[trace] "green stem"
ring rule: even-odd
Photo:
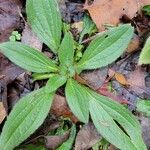
[[[34,81],[46,79],[48,79],[53,76],[55,75],[55,73],[47,74],[38,74],[34,73],[32,76],[33,80]]]

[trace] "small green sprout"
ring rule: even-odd
[[[9,40],[12,42],[19,41],[21,40],[21,34],[17,31],[13,31],[10,37],[9,36]]]

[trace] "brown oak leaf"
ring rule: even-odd
[[[87,9],[89,12],[93,20],[97,26],[100,31],[104,30],[106,28],[104,27],[106,24],[117,25],[120,23],[120,18],[124,15],[125,15],[132,19],[141,8],[142,7],[150,4],[150,0],[94,0],[94,1],[92,5],[88,5],[87,2],[84,6],[84,9]]]

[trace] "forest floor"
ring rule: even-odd
[[[81,74],[82,78],[86,80],[89,86],[101,94],[107,96],[120,103],[128,105],[128,109],[139,119],[142,127],[143,137],[148,148],[150,148],[150,119],[141,113],[136,112],[137,101],[140,99],[146,100],[150,100],[150,65],[145,65],[139,66],[138,63],[139,56],[147,38],[150,34],[150,16],[141,11],[141,8],[146,5],[150,4],[149,0],[141,0],[139,3],[134,0],[128,3],[128,0],[111,0],[113,1],[105,0],[84,1],[78,0],[59,0],[60,9],[63,17],[63,21],[71,26],[71,31],[75,39],[79,39],[79,34],[83,29],[83,19],[85,14],[89,15],[97,27],[96,32],[92,33],[89,35],[84,36],[82,43],[83,44],[87,45],[96,34],[105,30],[105,27],[115,26],[121,23],[131,23],[135,29],[135,33],[133,38],[125,53],[116,61],[112,64],[106,67],[92,71],[87,71]],[[77,118],[72,114],[66,103],[63,90],[60,89],[55,97],[52,108],[46,120],[40,128],[20,146],[27,150],[34,149],[35,144],[40,150],[44,149],[42,145],[46,145],[47,148],[51,149],[55,149],[63,143],[69,138],[69,131],[64,131],[63,135],[61,134],[55,134],[65,126],[70,127],[70,122],[68,118],[77,125],[77,134],[74,140],[74,146],[76,150],[96,149],[96,147],[101,146],[101,150],[103,144],[99,142],[101,138],[94,127],[92,122],[85,125],[79,122]],[[1,128],[4,124],[7,116],[13,107],[21,97],[45,84],[45,80],[33,82],[31,77],[31,73],[25,71],[12,63],[0,53],[0,122]],[[13,39],[15,35],[21,36],[18,40],[40,50],[49,57],[53,57],[52,53],[48,51],[46,46],[41,42],[31,30],[26,19],[25,4],[25,0],[23,2],[18,0],[0,0],[0,43]],[[109,150],[115,150],[115,147],[109,145]],[[104,26],[105,21],[109,23]],[[18,33],[13,33],[13,31],[18,31]]]

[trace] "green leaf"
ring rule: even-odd
[[[82,41],[83,37],[87,34],[89,34],[89,37],[94,31],[98,30],[97,29],[95,24],[88,15],[85,15],[83,20],[84,26],[83,24],[83,29],[80,35],[79,42],[80,44]]]
[[[18,31],[14,31],[13,30],[12,35],[15,36],[16,40],[19,40],[17,41],[21,40],[21,35]]]
[[[9,39],[11,42],[15,42],[16,41],[16,37],[13,35],[9,37]]]
[[[51,92],[55,91],[64,84],[65,84],[66,80],[67,82],[67,77],[65,76],[61,76],[56,74],[51,77],[50,78],[47,83],[46,86],[46,91],[47,93],[51,93]]]
[[[137,111],[142,112],[148,117],[150,117],[150,100],[139,100],[137,103]]]
[[[74,44],[73,37],[71,33],[69,32],[68,31],[65,35],[63,40],[60,46],[58,54],[60,63],[63,65],[64,65],[68,66],[73,65],[74,51],[74,46],[73,48]]]
[[[90,102],[90,111],[92,119],[97,129],[102,135],[105,138],[110,142],[116,146],[121,149],[128,150],[128,149],[133,150],[137,150],[131,142],[128,136],[121,130],[120,129],[109,114],[104,109],[97,101],[93,100],[91,101]]]
[[[48,58],[43,54],[41,53],[37,50],[21,43],[17,42],[8,42],[0,44],[0,52],[4,54],[7,57],[14,63],[22,68],[27,70],[30,71],[38,73],[52,72],[56,72],[58,70],[56,65]]]
[[[43,88],[38,90],[37,90],[24,97],[16,104],[8,117],[1,134],[0,139],[0,150],[11,150],[17,146],[21,143],[27,138],[42,124],[46,117],[50,109],[52,102],[54,94],[54,93],[48,94],[50,93],[45,93],[45,89]]]
[[[145,44],[143,49],[142,50],[141,55],[140,53],[139,64],[150,64],[150,35],[146,42],[146,44]]]
[[[44,43],[55,53],[57,53],[60,43],[61,38],[62,24],[61,16],[57,2],[57,0],[27,0],[26,6],[26,10],[29,23],[30,23],[33,30]]]
[[[142,10],[145,14],[150,16],[150,5],[147,5],[143,7]]]
[[[71,150],[72,148],[73,143],[76,135],[76,127],[73,123],[73,125],[71,129],[70,135],[68,140],[62,144],[59,148],[56,149],[58,150]]]
[[[121,55],[127,47],[133,35],[133,27],[129,24],[125,24],[127,25],[121,25],[118,27],[113,28],[104,33],[91,42],[87,49],[84,53],[82,59],[78,62],[77,66],[77,70],[79,73],[83,70],[88,69],[96,69],[107,65],[112,63],[114,61],[119,57],[121,56]]]
[[[92,119],[97,129],[105,139],[106,139],[117,147],[124,150],[130,149],[133,150],[145,150],[147,149],[143,141],[141,134],[141,129],[139,123],[131,113],[124,107],[120,104],[114,101],[113,101],[106,97],[98,94],[93,91],[89,90],[89,92],[88,96],[89,96],[91,100],[89,106],[90,104],[90,111]],[[127,135],[121,130],[120,125],[125,131],[126,131]],[[117,121],[119,124],[120,126],[116,123]]]
[[[48,79],[56,74],[54,73],[45,74],[47,73],[32,73],[32,80],[34,81],[41,80]]]
[[[85,123],[87,123],[89,119],[89,100],[86,90],[86,88],[83,88],[85,87],[79,84],[74,80],[73,79],[69,79],[66,86],[65,91],[67,102],[71,110],[77,118],[81,121]]]

